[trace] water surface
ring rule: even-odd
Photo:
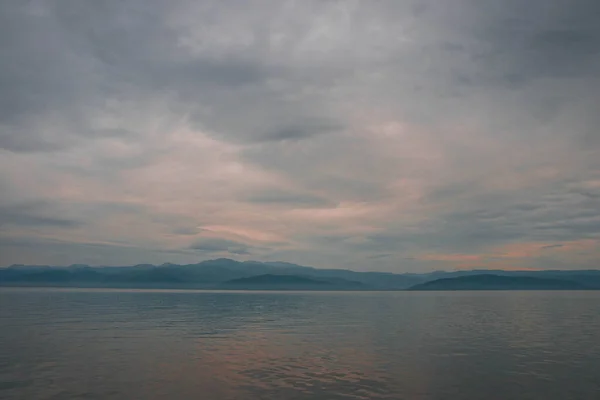
[[[600,399],[600,292],[241,292],[219,292],[69,289],[4,289],[0,289],[0,398],[5,399],[232,399],[543,399]]]

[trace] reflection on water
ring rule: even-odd
[[[130,399],[134,398],[263,399],[600,399],[600,292],[488,292],[421,293],[411,292],[381,293],[288,293],[26,289],[0,289],[0,398],[7,399]]]

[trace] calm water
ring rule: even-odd
[[[592,399],[600,399],[600,292],[312,293],[200,292],[31,289],[0,289],[0,398],[5,399],[223,399]]]

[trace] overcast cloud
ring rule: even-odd
[[[106,265],[173,262],[184,263],[219,257],[292,262],[317,266],[400,272],[463,268],[597,268],[600,253],[600,3],[596,0],[239,1],[145,0],[6,0],[0,6],[0,265],[84,263]]]

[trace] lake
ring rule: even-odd
[[[5,399],[322,399],[503,399],[600,399],[600,292],[225,292],[150,290],[40,289],[0,288],[0,398]]]

